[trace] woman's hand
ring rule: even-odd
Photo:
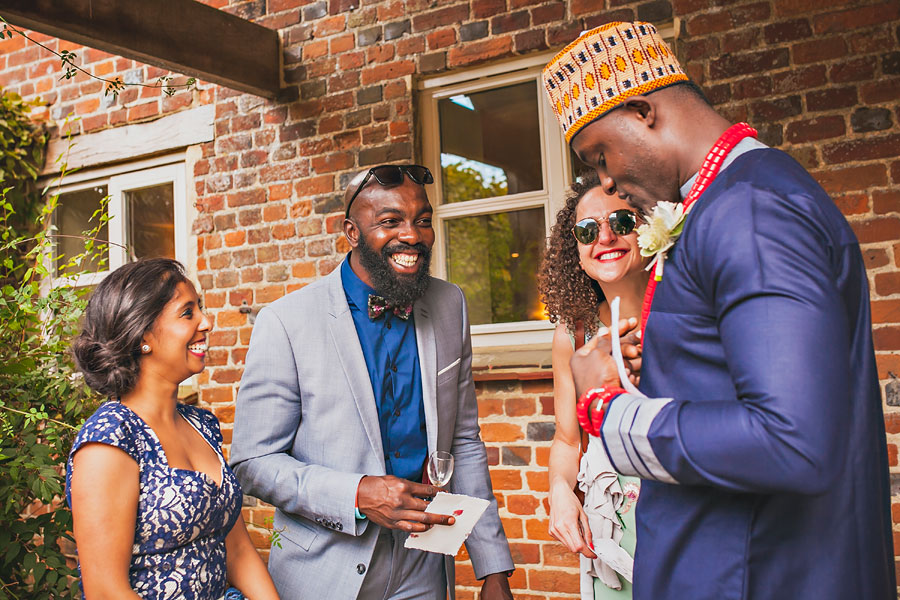
[[[550,518],[549,533],[563,544],[569,551],[581,554],[590,559],[598,557],[592,550],[592,538],[587,517],[577,497],[572,489],[561,489],[561,485],[556,487],[551,493],[550,502]]]

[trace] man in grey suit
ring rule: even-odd
[[[281,596],[290,599],[441,599],[454,596],[453,558],[404,548],[408,534],[451,523],[454,517],[423,512],[438,489],[422,482],[424,462],[431,451],[449,451],[455,456],[455,469],[448,491],[489,499],[490,505],[465,543],[477,577],[483,580],[482,599],[512,599],[507,577],[514,568],[492,491],[484,445],[480,439],[471,363],[471,344],[465,299],[459,287],[427,275],[433,242],[432,209],[423,186],[434,181],[427,168],[415,165],[382,165],[357,174],[345,192],[344,232],[353,250],[338,269],[323,279],[288,295],[260,311],[252,335],[237,401],[231,462],[245,492],[276,506],[274,529],[280,532],[281,547],[272,547],[268,566]]]

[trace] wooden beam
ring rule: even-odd
[[[84,134],[67,138],[55,138],[51,140],[47,151],[42,175],[60,172],[61,164],[58,159],[62,156],[67,169],[94,167],[168,152],[214,140],[214,105],[205,105],[199,107],[174,113],[149,122],[120,126],[93,133]]]
[[[277,97],[282,89],[280,40],[277,32],[192,0],[0,0],[0,14],[12,24],[186,75],[271,99]]]

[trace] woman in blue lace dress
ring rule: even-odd
[[[241,488],[221,452],[222,436],[216,418],[208,411],[176,402],[179,383],[204,369],[210,321],[202,311],[197,293],[178,262],[167,259],[151,259],[128,264],[111,273],[94,291],[85,313],[83,330],[72,346],[86,382],[96,391],[111,398],[88,419],[76,437],[67,465],[67,499],[72,510],[83,594],[88,598],[219,600],[231,584],[255,600],[274,599],[278,597],[266,567],[253,546],[241,515]]]

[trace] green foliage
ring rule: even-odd
[[[0,280],[5,282],[0,290],[0,598],[67,598],[76,596],[75,570],[67,564],[59,541],[71,540],[72,520],[64,501],[65,463],[76,429],[97,406],[97,400],[79,377],[68,349],[85,306],[87,290],[65,285],[50,285],[54,272],[63,279],[76,273],[89,252],[64,259],[53,259],[50,219],[57,202],[53,197],[48,203],[22,207],[26,212],[34,207],[38,218],[23,230],[15,224],[23,220],[10,198],[32,175],[16,179],[12,170],[5,170],[0,181]],[[94,230],[86,233],[87,238],[95,238],[103,221],[99,218]],[[44,158],[33,156],[37,165]],[[33,139],[25,134],[18,139]],[[2,105],[11,105],[7,97]]]
[[[42,127],[36,127],[28,116],[32,107],[37,105],[37,101],[26,102],[16,94],[0,94],[0,186],[9,187],[5,195],[5,200],[12,205],[13,214],[9,216],[5,224],[22,233],[33,233],[35,220],[38,215],[40,194],[36,184],[36,179],[43,165],[44,151],[47,143],[48,135]]]
[[[442,166],[443,183],[442,181],[443,202],[448,203],[501,196],[507,194],[507,182],[490,180],[486,183],[481,173],[474,169],[458,163]]]

